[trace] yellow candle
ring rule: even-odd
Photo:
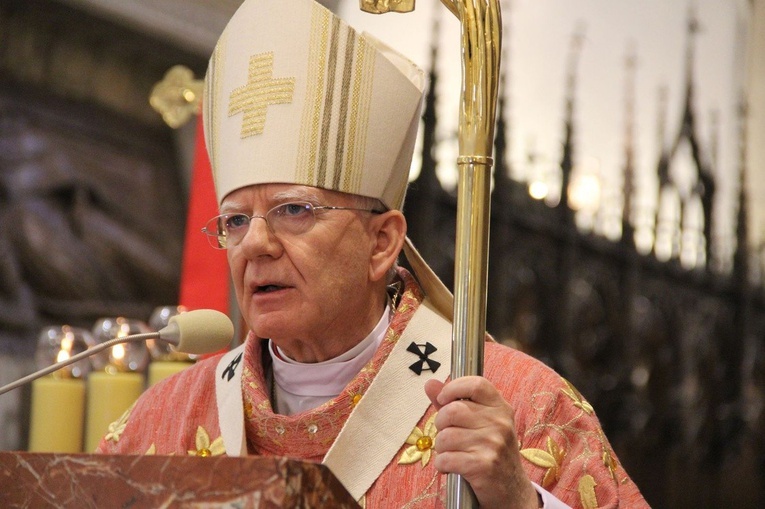
[[[140,373],[128,372],[109,373],[105,372],[93,372],[88,376],[87,391],[87,413],[85,447],[85,452],[93,452],[107,432],[109,424],[117,420],[140,396],[144,387],[144,378]]]
[[[148,373],[148,385],[151,386],[162,380],[183,370],[192,365],[192,362],[180,361],[152,361],[149,366]]]
[[[46,452],[77,453],[82,452],[83,436],[83,426],[85,403],[85,382],[80,379],[62,379],[49,376],[35,380],[32,385],[30,435],[28,449],[32,452]]]

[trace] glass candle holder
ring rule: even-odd
[[[145,341],[129,342],[115,345],[93,357],[93,364],[95,369],[104,371],[108,373],[127,372],[140,372],[144,371],[149,361],[149,351]],[[136,334],[143,334],[152,332],[146,323],[140,320],[121,317],[109,317],[100,319],[94,324],[92,336],[97,343],[103,343],[110,340]]]
[[[151,357],[152,361],[187,361],[194,360],[196,356],[177,351],[172,345],[166,342],[157,340],[148,340],[147,344]],[[161,306],[154,309],[147,325],[151,331],[159,331],[168,325],[172,317],[188,311],[186,307],[178,305],[179,306]]]
[[[148,385],[151,386],[182,371],[191,365],[197,356],[179,352],[170,344],[162,341],[150,340],[147,345],[151,354],[151,362],[148,369]],[[154,309],[149,321],[149,328],[154,331],[158,331],[167,326],[172,317],[188,310],[183,306],[161,306]]]
[[[95,451],[102,438],[109,430],[109,426],[120,418],[140,396],[145,386],[145,379],[143,373],[149,361],[149,351],[144,341],[117,344],[93,357],[96,370],[89,375],[87,386],[87,404],[85,446],[85,452],[89,453]],[[98,319],[93,328],[93,335],[96,343],[103,343],[112,339],[151,332],[147,324],[139,320],[122,317]]]
[[[67,325],[56,325],[43,328],[38,335],[37,347],[35,353],[35,362],[38,369],[43,369],[55,363],[63,361],[87,350],[95,344],[95,340],[88,330]],[[52,375],[58,378],[85,378],[91,369],[91,360],[84,359],[56,371]]]
[[[32,384],[28,451],[35,452],[82,453],[85,406],[85,383],[84,378],[91,370],[91,363],[89,359],[83,359],[36,380]],[[43,369],[55,363],[64,361],[96,344],[90,332],[84,329],[67,325],[45,327],[39,334],[35,357],[37,368]]]

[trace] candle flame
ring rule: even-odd
[[[121,360],[125,358],[126,353],[124,345],[120,344],[118,344],[112,347],[112,355],[111,353],[112,358],[116,360]]]
[[[70,331],[66,331],[63,338],[61,340],[61,349],[71,353],[71,349],[72,351],[74,340],[74,334]]]
[[[538,200],[541,200],[547,197],[549,193],[549,188],[547,184],[542,181],[537,180],[529,183],[528,191],[531,197]]]
[[[56,362],[61,362],[66,360],[70,358],[70,352],[67,350],[62,348],[58,353],[56,358]]]
[[[119,328],[116,335],[116,338],[122,338],[127,336],[130,335],[130,324],[126,322],[123,320],[118,320],[118,324]]]

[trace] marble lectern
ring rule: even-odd
[[[18,452],[0,452],[0,508],[72,507],[191,508],[341,508],[356,509],[360,508],[332,473],[323,465],[280,458],[252,457],[135,456],[79,454],[49,454]]]

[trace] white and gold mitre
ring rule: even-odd
[[[377,198],[390,208],[400,209],[403,204],[420,115],[425,80],[424,73],[411,62],[367,34],[360,34],[314,0],[246,0],[233,16],[219,40],[210,61],[203,104],[206,143],[212,166],[218,202],[235,189],[259,183],[288,183],[312,186]]]

